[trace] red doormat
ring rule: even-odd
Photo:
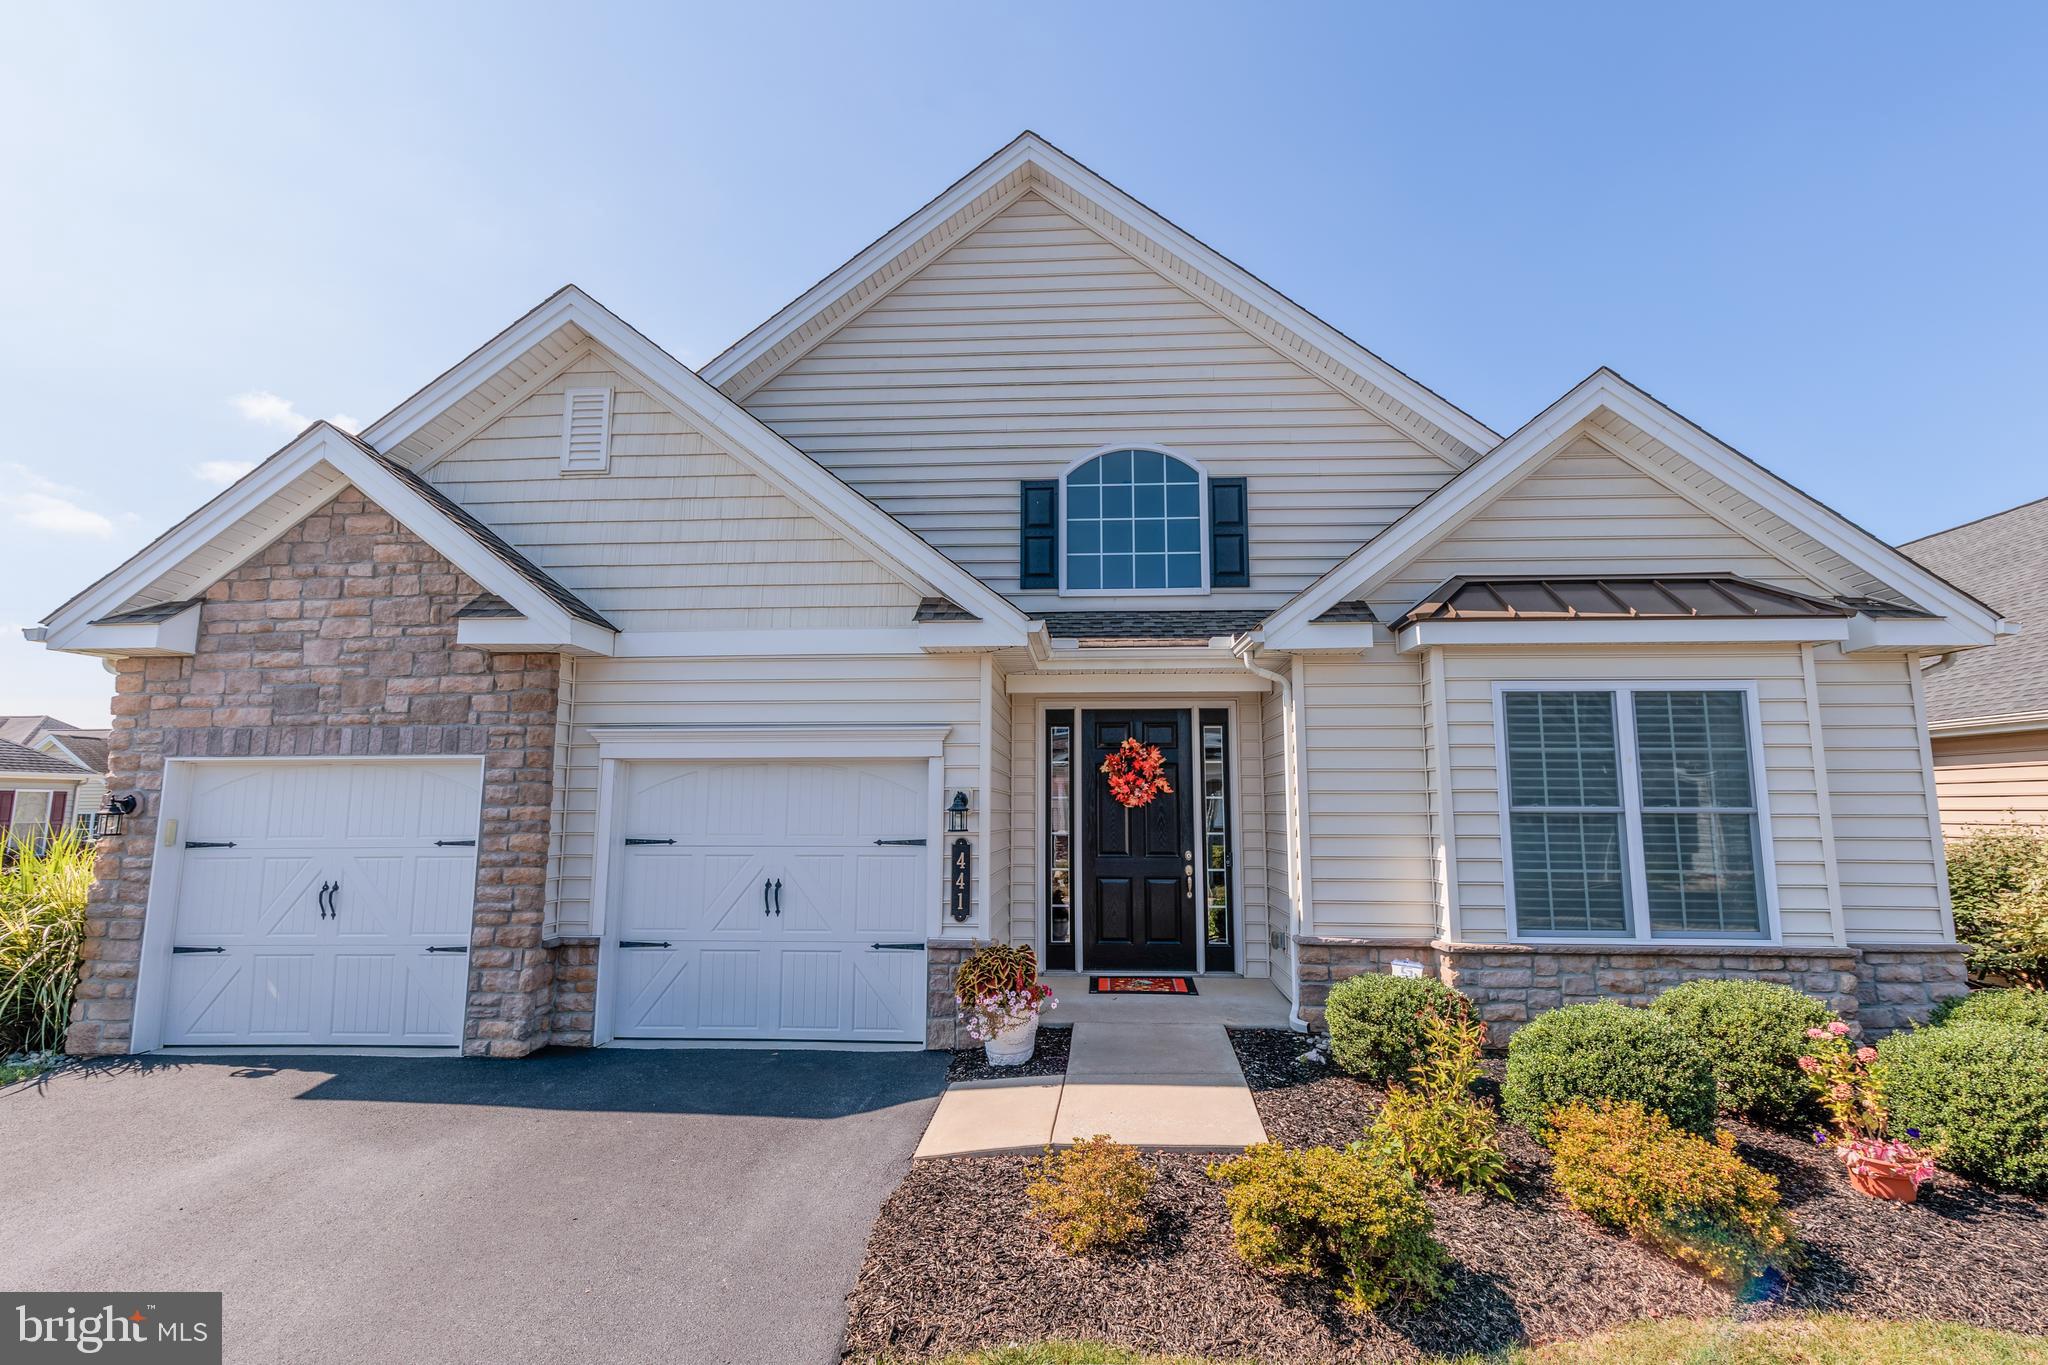
[[[1089,994],[1152,993],[1192,996],[1198,994],[1194,981],[1187,976],[1096,976],[1090,978]]]

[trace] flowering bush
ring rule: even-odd
[[[1038,980],[1035,952],[1030,946],[987,944],[979,947],[964,960],[955,975],[955,993],[961,1022],[972,1040],[984,1044],[995,1035],[1036,1020],[1042,1011],[1057,1007],[1050,988]]]
[[[1834,1144],[1837,1155],[1852,1175],[1877,1176],[1896,1174],[1908,1175],[1916,1189],[1934,1174],[1936,1153],[1932,1147],[1912,1145],[1921,1137],[1918,1129],[1908,1129],[1906,1142],[1889,1138],[1891,1122],[1880,1077],[1871,1069],[1880,1054],[1871,1046],[1850,1047],[1847,1024],[1835,1021],[1805,1030],[1809,1048],[1798,1060],[1835,1128],[1832,1137],[1826,1129],[1814,1129],[1816,1146]]]
[[[1163,775],[1165,761],[1162,751],[1156,746],[1147,745],[1134,738],[1128,738],[1102,762],[1100,771],[1106,776],[1111,795],[1126,808],[1142,808],[1160,795],[1172,793],[1173,788]]]

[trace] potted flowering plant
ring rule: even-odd
[[[1031,947],[990,944],[975,949],[956,971],[955,990],[960,1019],[970,1038],[982,1043],[990,1066],[1020,1066],[1033,1055],[1040,1014],[1057,1006],[1050,988],[1038,980],[1035,953]]]
[[[1879,1055],[1872,1046],[1850,1047],[1847,1024],[1837,1021],[1805,1031],[1810,1045],[1798,1064],[1810,1079],[1836,1130],[1814,1129],[1813,1138],[1818,1147],[1832,1145],[1848,1172],[1852,1187],[1869,1196],[1901,1202],[1913,1202],[1920,1186],[1934,1174],[1937,1151],[1932,1145],[1916,1146],[1920,1131],[1908,1128],[1905,1141],[1889,1138],[1889,1118],[1878,1079],[1870,1068]]]

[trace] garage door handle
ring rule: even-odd
[[[327,899],[332,889],[332,883],[323,881],[322,886],[317,894],[316,899],[319,906],[319,917],[323,919],[329,918],[329,909]]]
[[[338,920],[338,896],[342,885],[337,878],[333,883],[328,895],[328,911],[329,917]]]
[[[178,946],[174,945],[172,949],[173,954],[224,954],[226,950],[220,946]]]
[[[772,914],[770,899],[771,895],[772,879],[764,879],[763,888],[763,896],[764,916]]]
[[[922,951],[926,945],[922,942],[907,942],[887,943],[877,942],[870,945],[871,950],[882,951]]]
[[[632,948],[668,948],[673,945],[668,941],[627,940],[621,939],[618,944],[621,949]]]
[[[774,913],[778,918],[782,912],[781,902],[782,882],[779,878],[774,881]]]

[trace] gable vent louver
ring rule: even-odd
[[[604,473],[609,466],[611,390],[607,388],[578,388],[565,391],[564,432],[561,466],[562,473]]]

